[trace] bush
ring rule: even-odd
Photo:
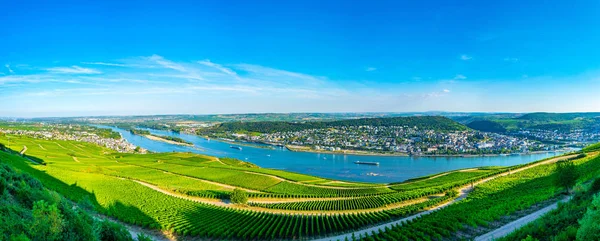
[[[101,222],[97,222],[96,225],[95,230],[98,236],[101,241],[134,241],[127,229],[123,226],[119,224],[106,220]]]
[[[246,204],[248,199],[248,196],[246,192],[236,187],[230,196],[230,199],[232,203],[242,204]]]
[[[596,195],[592,203],[583,217],[579,222],[581,226],[577,232],[577,241],[596,241],[600,240],[600,222],[597,221],[600,220],[600,195]]]
[[[576,168],[573,162],[569,161],[560,161],[556,163],[556,172],[555,181],[554,181],[556,186],[565,188],[568,192],[573,185],[575,185],[578,175]]]
[[[153,241],[153,239],[151,237],[146,235],[142,233],[139,233],[137,236],[137,241]]]
[[[34,221],[30,229],[30,236],[36,240],[60,240],[63,229],[64,223],[63,225],[62,215],[56,204],[49,205],[45,200],[41,200],[35,202],[33,206],[33,215]]]
[[[598,193],[596,192],[600,191],[600,178],[596,178],[593,182],[590,188],[590,192],[594,193]]]
[[[7,185],[7,184],[5,180],[4,179],[0,179],[0,195],[1,197],[6,189]]]

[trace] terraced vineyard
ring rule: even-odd
[[[38,139],[14,135],[9,136],[0,134],[0,143],[7,143],[10,136],[9,150],[0,151],[0,162],[5,163],[18,170],[29,173],[43,183],[45,187],[56,191],[75,202],[92,204],[97,211],[125,222],[153,229],[159,229],[180,236],[196,236],[217,239],[259,240],[282,239],[301,239],[327,236],[356,230],[407,216],[452,200],[458,195],[454,190],[480,180],[506,172],[507,168],[486,168],[449,172],[403,183],[387,184],[377,184],[344,182],[295,173],[260,168],[252,164],[233,159],[224,159],[188,153],[116,154],[107,149],[88,143]],[[499,201],[507,203],[498,207],[511,211],[521,209],[553,196],[553,190],[546,181],[552,174],[552,166],[542,165],[520,174],[508,175],[477,189],[468,200],[472,200],[473,207],[486,209],[486,213],[471,219],[463,213],[454,213],[439,217],[436,222],[455,222],[478,225],[493,219],[502,213],[490,204]],[[246,190],[250,205],[232,204],[227,200],[234,189]],[[449,223],[449,227],[437,226],[436,233],[422,237],[433,237],[446,236],[456,230]],[[14,150],[19,150],[27,145],[27,156],[45,161],[46,165],[42,165],[18,155]],[[593,162],[588,159],[576,161],[582,170],[596,168],[596,158]],[[529,190],[519,196],[509,188],[521,185]],[[458,212],[465,212],[465,202],[450,206]],[[422,227],[415,225],[415,230],[407,237],[419,237]],[[395,229],[380,235],[397,235]],[[445,210],[430,215],[435,218]]]
[[[465,239],[483,233],[488,229],[499,225],[497,222],[507,215],[519,212],[523,215],[530,208],[535,204],[557,197],[560,190],[553,184],[555,165],[541,165],[531,169],[495,179],[495,180],[479,185],[467,198],[457,203],[423,218],[379,233],[373,236],[365,238],[365,240],[437,240],[449,238],[459,235]],[[577,167],[577,171],[581,174],[580,182],[586,181],[591,176],[596,177],[600,175],[600,156],[574,159],[573,161]]]

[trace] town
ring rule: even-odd
[[[343,126],[334,128],[318,129],[312,129],[290,132],[265,133],[258,135],[250,135],[243,133],[228,133],[231,138],[244,141],[259,142],[270,144],[309,147],[316,152],[324,151],[335,152],[341,152],[348,150],[370,151],[376,153],[392,153],[414,155],[458,155],[469,154],[473,155],[484,154],[499,154],[522,153],[541,151],[552,151],[560,149],[563,145],[554,145],[546,144],[524,137],[520,137],[469,130],[465,131],[442,132],[431,130],[421,130],[415,127],[399,126]]]
[[[54,140],[75,141],[92,143],[123,153],[147,153],[147,150],[136,146],[128,142],[123,138],[112,138],[102,137],[95,133],[86,131],[60,131],[56,129],[52,130],[24,130],[4,129],[0,129],[0,133],[24,136],[48,140]],[[61,125],[55,125],[56,127]]]

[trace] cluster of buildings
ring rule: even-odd
[[[583,129],[575,130],[562,131],[556,130],[550,130],[530,129],[525,130],[520,130],[514,133],[511,133],[511,135],[527,137],[528,138],[543,141],[560,142],[572,145],[575,145],[591,143],[600,142],[600,130],[592,131],[594,130],[581,130]]]
[[[85,131],[65,131],[51,130],[53,131],[45,130],[22,130],[4,129],[0,129],[0,133],[29,136],[35,138],[49,140],[64,140],[84,142],[92,143],[109,148],[118,152],[127,153],[131,153],[135,152],[140,153],[146,153],[147,151],[128,142],[123,138],[116,139],[99,137],[97,134]]]
[[[538,142],[530,141],[526,138],[517,137],[498,134],[474,131],[462,131],[448,132],[432,130],[421,130],[415,127],[397,126],[343,126],[334,128],[320,129],[311,129],[300,131],[265,134],[251,136],[243,134],[230,133],[230,137],[241,140],[281,145],[291,145],[309,147],[316,151],[332,151],[355,150],[382,152],[395,152],[416,155],[480,154],[497,154],[520,153],[535,151],[542,151],[555,150],[558,146],[548,146]]]

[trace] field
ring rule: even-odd
[[[541,165],[524,171],[498,178],[478,186],[466,199],[416,221],[381,232],[371,237],[364,238],[368,240],[387,240],[391,239],[402,240],[448,240],[469,239],[484,233],[488,230],[498,227],[509,219],[524,215],[532,210],[535,205],[549,200],[558,199],[560,191],[553,183],[555,173],[553,165]],[[600,173],[600,157],[594,156],[574,160],[577,170],[581,175],[580,182],[586,181],[587,173],[597,177]]]
[[[8,150],[0,151],[0,162],[30,174],[41,181],[45,187],[58,192],[76,203],[91,203],[97,212],[110,216],[122,221],[151,229],[159,229],[182,237],[195,236],[217,239],[303,239],[309,237],[320,237],[347,232],[401,218],[452,200],[459,194],[453,191],[483,179],[508,172],[507,168],[498,167],[461,170],[434,175],[401,183],[379,184],[344,182],[277,170],[266,169],[233,159],[218,158],[189,153],[122,154],[88,143],[68,141],[36,139],[24,136],[0,134],[0,142],[7,146]],[[509,212],[526,208],[536,203],[553,198],[555,189],[547,183],[554,167],[550,165],[541,165],[528,171],[499,178],[481,185],[467,199],[449,207],[457,210],[443,219],[470,225],[479,225],[506,213],[498,211],[504,208]],[[248,195],[248,205],[229,203],[229,196],[234,189],[244,189]],[[577,159],[577,163],[582,170],[596,168],[597,158]],[[487,212],[469,219],[461,208],[480,208]],[[437,234],[444,236],[453,233],[456,229],[440,227]],[[26,157],[20,157],[17,152],[27,146]],[[517,187],[527,189],[517,198]],[[429,215],[435,220],[443,211]],[[490,204],[499,201],[504,203],[497,207]],[[396,235],[393,229],[387,235]]]

